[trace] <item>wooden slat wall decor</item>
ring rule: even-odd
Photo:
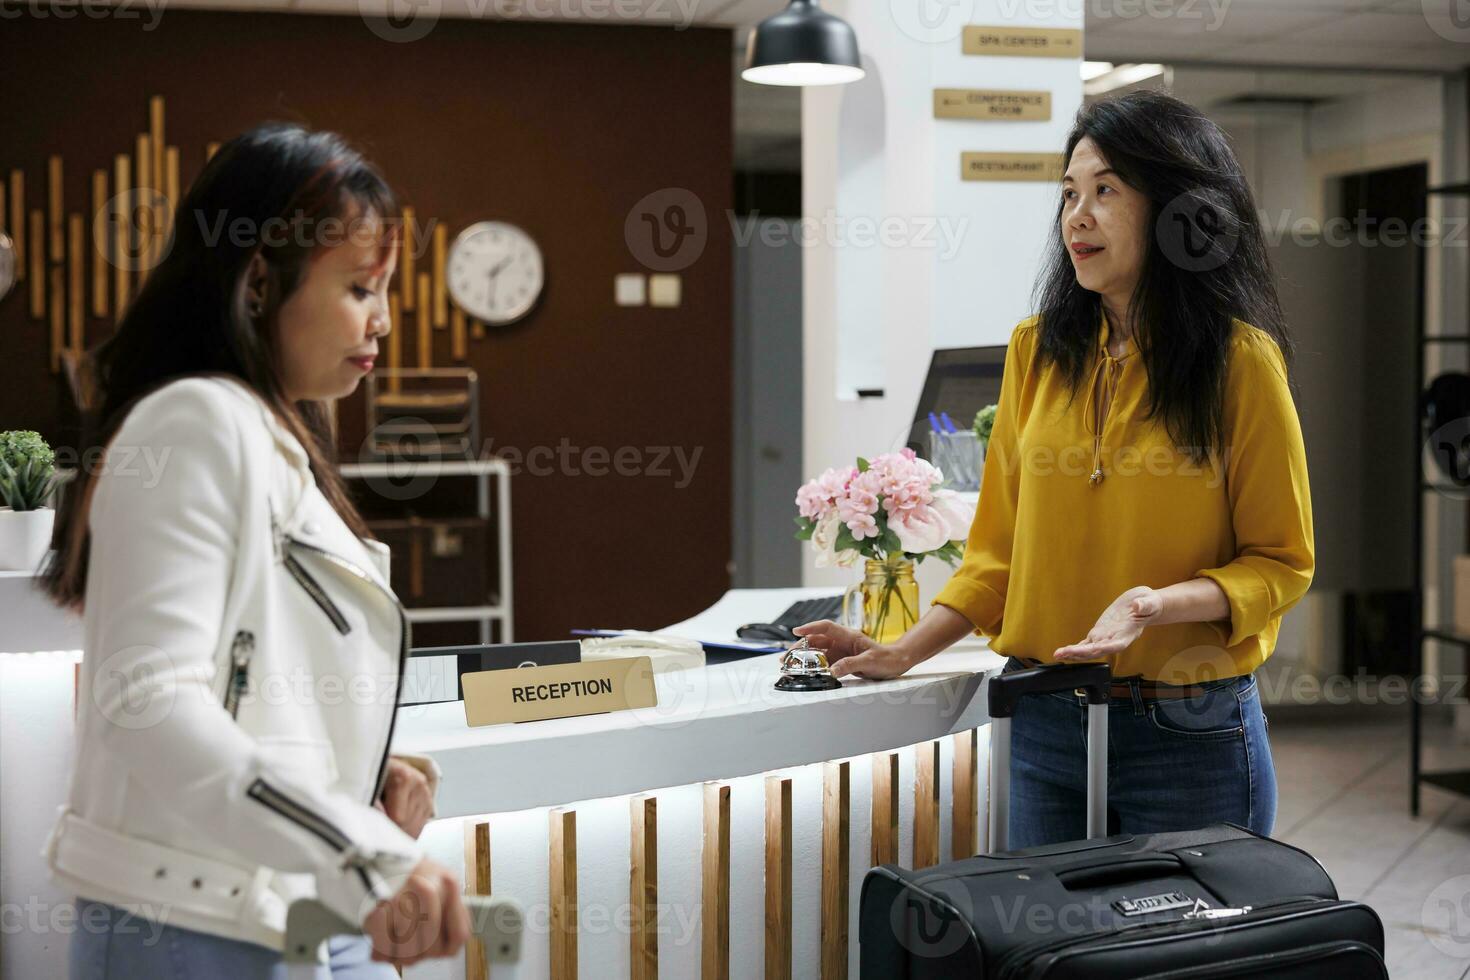
[[[769,775],[766,779],[765,855],[765,980],[790,980],[792,973],[792,779]]]
[[[45,297],[47,284],[45,270],[45,214],[39,209],[31,209],[29,228],[32,245],[30,253],[30,273],[31,279],[30,302],[30,312],[33,319],[42,320],[45,316]]]
[[[93,171],[92,188],[92,246],[90,250],[92,259],[91,296],[91,315],[102,319],[108,315],[107,271],[109,262],[108,248],[111,240],[111,232],[108,225],[109,215],[104,213],[107,203],[108,176],[105,168]]]
[[[162,225],[157,243],[158,247],[155,256],[155,264],[162,259],[162,249],[167,247],[180,198],[179,150],[176,146],[168,146],[165,152],[164,177],[163,193],[167,203],[165,212],[161,219]]]
[[[482,821],[478,822],[466,820],[463,827],[464,839],[464,873],[465,893],[471,895],[486,896],[491,894],[491,859],[489,823]],[[472,937],[465,946],[465,980],[488,980],[489,974],[488,962],[482,942]]]
[[[701,907],[701,980],[729,980],[730,910],[730,786],[707,782],[704,787]]]
[[[152,253],[152,236],[153,226],[151,177],[152,173],[151,142],[148,134],[139,134],[136,139],[134,162],[134,179],[131,214],[136,223],[136,235],[134,243],[136,288],[140,290],[147,278],[149,257]]]
[[[466,320],[464,313],[458,306],[453,306],[450,312],[450,325],[452,356],[456,361],[463,361],[467,359],[467,343]]]
[[[26,224],[27,216],[25,204],[24,182],[24,172],[18,169],[13,169],[10,174],[10,202],[9,209],[10,221],[9,231],[15,251],[17,280],[23,280],[27,275],[26,250],[27,245]]]
[[[50,369],[53,374],[61,372],[61,355],[65,342],[65,324],[66,314],[65,291],[65,270],[62,264],[54,264],[49,267],[49,283],[50,359]]]
[[[388,376],[387,387],[390,392],[400,391],[401,380],[395,372],[402,364],[402,332],[403,328],[401,302],[398,292],[392,292],[389,297],[390,330],[388,336],[388,367],[396,370]]]
[[[415,213],[413,207],[405,206],[401,208],[402,232],[399,262],[399,273],[403,297],[402,307],[405,312],[415,311],[417,284],[415,274],[414,251],[416,247],[415,238],[414,217]]]
[[[132,219],[131,158],[126,154],[117,154],[114,161],[114,211],[109,217],[113,227],[114,285],[114,323],[120,323],[130,300],[131,279],[128,262],[132,246]]]
[[[915,746],[915,800],[913,838],[913,869],[920,869],[938,864],[940,857],[940,797],[939,772],[940,744],[936,741]]]
[[[871,864],[874,868],[880,865],[898,863],[898,832],[899,810],[898,794],[899,778],[899,761],[897,753],[875,753],[872,757],[871,852]]]
[[[846,980],[848,972],[850,828],[850,762],[826,762],[823,772],[822,882],[821,887],[821,980]]]
[[[952,790],[952,858],[958,860],[979,853],[979,842],[977,822],[978,754],[978,729],[973,729],[953,735],[954,750]]]
[[[632,911],[630,935],[630,980],[658,980],[658,952],[657,821],[656,798],[651,796],[630,798],[631,839],[630,844],[630,902]]]
[[[416,322],[418,345],[418,368],[427,369],[432,368],[433,354],[433,334],[431,320],[431,278],[429,272],[418,273],[418,304]]]
[[[48,160],[49,259],[52,264],[59,264],[65,261],[64,216],[63,211],[64,201],[63,158],[59,155],[51,155]]]
[[[74,357],[80,357],[84,347],[85,287],[83,237],[83,220],[80,214],[74,213],[68,216],[67,232],[68,272],[67,300],[67,329],[66,347]]]
[[[550,811],[550,980],[575,980],[578,974],[577,947],[577,888],[576,811],[555,808]]]
[[[446,278],[447,227],[443,222],[435,221],[433,233],[433,324],[435,328],[442,329],[448,326],[448,298]]]

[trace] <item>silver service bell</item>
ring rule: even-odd
[[[782,655],[780,660],[781,676],[775,684],[776,689],[786,691],[821,691],[841,688],[841,682],[832,676],[827,659],[822,652],[810,647],[807,638],[803,637]]]

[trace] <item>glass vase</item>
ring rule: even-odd
[[[863,580],[849,588],[843,598],[843,617],[846,624],[856,626],[877,643],[884,644],[896,640],[918,621],[919,609],[919,591],[914,575],[914,561],[900,557],[866,561]],[[852,608],[854,601],[860,603],[861,622],[857,623]]]

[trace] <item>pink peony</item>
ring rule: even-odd
[[[944,521],[933,508],[923,507],[889,514],[889,528],[896,533],[903,551],[912,554],[921,554],[941,548],[951,539]]]

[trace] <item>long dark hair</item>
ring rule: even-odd
[[[315,248],[326,240],[323,224],[331,219],[344,224],[370,218],[383,221],[382,249],[396,248],[399,228],[397,199],[380,173],[339,135],[270,122],[222,144],[179,203],[163,259],[151,270],[115,333],[87,354],[85,373],[95,393],[83,410],[79,460],[98,460],[136,401],[172,380],[194,375],[223,375],[242,379],[305,447],[318,488],[357,535],[372,537],[338,474],[327,405],[312,401],[292,402],[282,388],[274,326],[281,304],[302,283]],[[65,495],[58,516],[56,554],[42,575],[42,587],[55,603],[80,611],[84,601],[90,542],[87,516],[96,478],[95,468],[83,465]],[[247,299],[248,274],[256,253],[266,259],[265,303],[253,318]]]
[[[1122,181],[1149,198],[1149,216],[1142,270],[1127,312],[1149,381],[1149,419],[1162,419],[1177,448],[1202,464],[1223,443],[1223,393],[1233,318],[1261,329],[1277,343],[1289,367],[1295,351],[1286,329],[1271,265],[1250,188],[1223,131],[1192,106],[1159,91],[1138,91],[1096,102],[1080,110],[1064,151],[1068,165],[1079,141],[1089,138]],[[1036,285],[1035,307],[1039,315],[1038,362],[1057,364],[1076,394],[1096,349],[1102,297],[1079,284],[1062,235],[1060,203],[1044,267]]]

